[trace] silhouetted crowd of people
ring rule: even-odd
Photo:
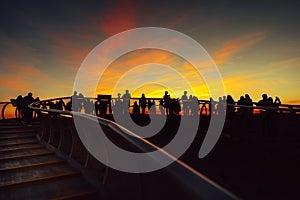
[[[263,94],[261,100],[256,103],[253,102],[249,94],[245,94],[245,96],[241,96],[237,102],[235,102],[231,95],[219,97],[217,102],[211,98],[209,101],[198,100],[196,96],[190,95],[188,98],[188,92],[184,91],[181,99],[177,98],[171,98],[169,92],[165,91],[164,95],[160,98],[146,98],[146,95],[143,93],[140,98],[131,104],[131,95],[127,89],[122,96],[119,92],[116,98],[111,98],[111,95],[98,95],[96,101],[92,98],[87,98],[82,94],[75,91],[70,100],[66,104],[62,98],[54,100],[43,101],[39,104],[33,105],[46,109],[53,109],[71,111],[82,112],[102,117],[113,113],[126,114],[130,114],[130,106],[131,108],[131,114],[135,116],[149,114],[156,114],[177,116],[181,115],[186,116],[207,115],[226,116],[226,119],[224,127],[225,132],[230,132],[232,124],[233,116],[237,116],[240,120],[240,126],[247,128],[251,122],[254,106],[255,104],[258,108],[265,107],[269,108],[261,111],[263,128],[263,133],[274,132],[272,126],[274,115],[277,111],[271,108],[275,108],[281,105],[280,99],[277,96],[273,102],[273,97],[268,97],[267,94]],[[32,118],[40,113],[38,112],[34,112],[27,106],[36,101],[39,101],[38,96],[35,100],[32,96],[32,93],[28,93],[29,94],[23,98],[20,94],[17,98],[14,103],[17,108],[18,118],[22,118],[25,124],[29,124]]]
[[[270,97],[263,93],[263,99],[256,103],[254,103],[248,94],[241,96],[239,100],[235,102],[231,95],[220,97],[217,102],[211,98],[209,101],[199,101],[197,97],[190,95],[188,98],[187,91],[185,91],[181,98],[171,98],[167,90],[160,99],[150,98],[146,98],[146,95],[143,93],[140,98],[132,103],[131,95],[127,89],[123,95],[119,93],[117,94],[117,98],[113,98],[109,95],[99,95],[95,102],[90,98],[85,98],[80,92],[79,96],[75,90],[70,101],[65,105],[61,99],[55,103],[48,102],[49,108],[65,110],[72,110],[78,112],[83,112],[99,116],[103,116],[108,114],[112,114],[112,112],[118,112],[123,114],[128,113],[131,107],[131,113],[135,115],[154,114],[158,113],[164,115],[177,115],[192,116],[200,114],[201,115],[207,115],[211,114],[216,115],[224,115],[229,116],[235,114],[235,113],[244,116],[250,116],[253,112],[253,106],[276,107],[282,104],[277,96],[275,101]]]
[[[99,116],[110,114],[113,112],[119,112],[123,114],[131,109],[133,115],[137,115],[152,114],[158,113],[164,115],[179,115],[192,116],[200,114],[201,115],[226,115],[227,116],[235,114],[246,116],[253,114],[253,106],[273,107],[277,107],[281,105],[281,101],[277,96],[273,102],[272,97],[268,97],[267,94],[263,94],[261,99],[258,103],[254,103],[248,93],[241,97],[236,103],[231,95],[219,97],[217,102],[212,98],[208,101],[199,101],[197,97],[192,95],[188,96],[186,90],[181,98],[171,98],[167,90],[161,98],[146,98],[146,95],[143,93],[140,98],[131,104],[131,95],[127,89],[122,96],[119,92],[116,98],[111,98],[111,95],[98,95],[98,96],[95,102],[93,98],[87,98],[81,93],[77,94],[76,90],[71,97],[71,100],[65,104],[62,98],[54,101],[44,101],[40,104],[42,108],[46,108],[82,112]]]

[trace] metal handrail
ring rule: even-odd
[[[262,110],[263,110],[284,111],[294,113],[300,112],[300,105],[288,104],[282,104],[276,107],[258,106],[256,105],[258,104],[257,102],[253,102],[253,106],[245,105],[238,105],[236,101],[234,104],[223,104],[230,107],[239,108],[255,109]],[[10,102],[0,102],[0,106],[2,104],[4,104],[2,108],[1,113],[2,119],[5,119],[5,111],[6,107],[10,104],[12,104],[11,100]],[[200,104],[204,105],[208,105],[212,103],[215,104],[219,104],[219,102],[218,101],[202,100],[198,100],[199,106]],[[73,98],[70,96],[66,96],[64,97],[54,98],[48,99],[44,101],[40,101],[39,103],[44,102],[59,100],[64,100]],[[83,99],[97,100],[97,98],[95,97],[84,97]],[[146,99],[156,100],[160,100],[163,98],[148,98]],[[131,100],[137,100],[140,98],[134,97],[132,97]],[[111,100],[115,100],[119,98],[111,98]],[[180,99],[179,99],[181,104],[182,104],[182,100]],[[16,114],[17,110],[17,108],[15,112]]]
[[[300,112],[300,105],[280,104],[282,105],[272,107],[268,106],[257,106],[258,103],[254,101],[252,106],[248,105],[238,105],[237,101],[233,104],[229,104],[225,103],[222,104],[229,106],[229,107],[240,108],[254,109],[263,110],[283,111],[291,112],[296,113],[296,112]],[[202,100],[198,100],[199,105],[219,104],[221,102],[216,101]],[[53,101],[63,99],[69,99],[73,98],[69,96],[69,97],[54,98],[45,100],[46,101]],[[97,98],[93,97],[84,97],[83,99],[97,100]],[[163,98],[145,98],[147,99],[156,100],[160,100]],[[140,98],[133,97],[129,100],[137,100]],[[115,100],[119,98],[111,98],[111,100]],[[81,99],[82,98],[79,98],[77,99]],[[181,99],[178,100],[182,101]],[[180,102],[181,104],[183,103],[181,102]]]
[[[188,180],[189,182],[188,184],[191,190],[197,195],[202,198],[209,199],[240,199],[230,192],[209,179],[193,168],[180,160],[178,160],[173,156],[167,152],[163,150],[149,141],[139,136],[131,131],[120,125],[110,120],[99,117],[93,115],[81,113],[73,111],[65,111],[54,109],[47,109],[35,107],[34,105],[41,102],[34,102],[28,107],[36,111],[46,112],[50,113],[59,114],[63,116],[66,115],[72,116],[75,115],[79,115],[90,120],[94,122],[108,127],[115,131],[119,135],[125,139],[139,149],[145,152],[156,150],[161,152],[173,160],[174,162],[171,166],[170,172],[181,178],[183,180]],[[210,194],[205,194],[199,190],[205,191]],[[62,99],[60,98],[56,98],[52,100]],[[130,135],[136,137],[127,137]]]
[[[2,106],[1,114],[3,121],[5,118],[5,110],[8,105],[12,103],[10,102],[0,102],[0,104],[4,104],[3,108]]]

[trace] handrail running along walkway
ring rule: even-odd
[[[130,131],[124,127],[110,120],[98,117],[88,114],[81,113],[72,111],[65,111],[53,109],[38,108],[33,104],[29,106],[33,110],[50,114],[54,114],[63,116],[68,116],[70,117],[74,115],[87,119],[96,124],[100,124],[104,126],[108,127],[115,131],[118,135],[125,139],[139,149],[144,152],[152,151],[155,150],[160,151],[173,160],[174,162],[168,170],[180,182],[185,189],[188,184],[188,190],[195,195],[200,199],[239,199],[239,198],[227,190],[223,188],[206,177],[199,172],[180,160],[178,160],[168,153],[169,152],[162,151],[162,149],[145,139]],[[128,137],[128,135],[133,135],[136,137]],[[51,100],[57,100],[56,98]]]

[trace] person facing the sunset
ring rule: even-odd
[[[188,100],[187,91],[184,91],[184,94],[182,96],[181,101],[182,99],[183,114],[185,115],[189,115],[189,109]]]
[[[27,106],[34,102],[34,98],[32,97],[32,93],[30,92],[29,91],[28,95],[23,98],[23,108],[22,108],[24,115],[23,117],[25,125],[26,124],[30,124],[30,122],[33,116],[33,111]]]
[[[262,99],[256,104],[259,106],[268,106],[268,95],[267,94],[263,94],[262,97]]]
[[[131,96],[129,92],[129,90],[126,90],[122,97],[123,101],[123,110],[124,108],[123,112],[126,113],[124,112],[129,112],[130,100]]]
[[[169,115],[170,115],[170,94],[169,96],[168,91],[165,91],[165,95],[163,97],[164,105],[166,114]]]
[[[144,92],[139,100],[139,107],[141,108],[143,116],[145,113],[145,111],[147,103],[146,98]]]

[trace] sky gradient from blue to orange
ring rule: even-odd
[[[71,95],[76,72],[81,63],[90,51],[98,44],[110,36],[125,30],[133,28],[150,26],[170,28],[181,32],[191,37],[201,44],[213,58],[218,67],[223,78],[226,91],[236,99],[248,92],[255,102],[264,92],[274,97],[279,95],[284,103],[295,103],[300,104],[299,82],[300,68],[300,14],[298,10],[300,3],[296,1],[185,1],[178,2],[172,1],[72,1],[50,1],[46,2],[32,1],[10,1],[1,3],[0,22],[0,101],[5,101],[15,97],[20,94],[26,95],[28,91],[32,91],[34,95],[43,98]],[[153,96],[159,95],[153,91],[147,91],[145,94],[153,92]],[[198,80],[200,86],[202,81]]]

